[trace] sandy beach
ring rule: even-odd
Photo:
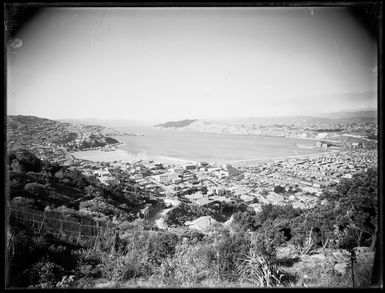
[[[105,162],[111,162],[118,161],[126,163],[134,163],[140,161],[153,161],[157,163],[161,163],[165,165],[169,165],[184,166],[187,164],[197,164],[196,161],[165,156],[149,156],[144,153],[141,153],[134,155],[122,150],[117,149],[114,151],[110,151],[106,152],[101,150],[94,150],[75,152],[71,154],[78,159],[94,161]],[[281,160],[307,158],[314,157],[322,155],[329,153],[341,152],[343,150],[329,150],[329,151],[289,156],[274,157],[268,158],[237,160],[206,161],[208,162],[221,165],[225,164],[229,164],[240,167],[242,166],[245,167],[277,160]]]
[[[151,160],[155,162],[164,164],[169,165],[181,165],[183,166],[190,163],[195,163],[194,161],[190,160],[183,159],[170,157],[166,156],[149,156],[144,153],[140,153],[135,155],[129,153],[123,150],[116,149],[113,151],[91,150],[86,151],[82,151],[71,153],[75,158],[85,160],[104,162],[111,162],[118,161],[130,163],[134,163],[140,161],[140,160],[147,161]]]
[[[192,164],[196,164],[196,162],[191,160],[182,159],[178,158],[163,156],[154,156],[150,158],[152,159],[150,160],[154,160],[155,162],[159,162],[164,164],[181,165]]]
[[[328,151],[315,153],[290,156],[285,156],[268,158],[258,159],[238,160],[230,162],[226,162],[237,166],[244,166],[242,167],[252,166],[256,164],[264,163],[274,161],[280,160],[297,159],[303,159],[315,157],[320,156],[327,154],[344,152],[344,150],[332,150]]]
[[[137,161],[137,157],[130,154],[124,151],[120,150],[108,151],[94,150],[90,150],[88,151],[82,151],[71,153],[74,157],[78,159],[94,161],[109,162],[118,161],[131,163],[135,161]]]

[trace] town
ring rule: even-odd
[[[170,164],[166,165],[152,161],[141,161],[133,163],[116,162],[99,162],[74,159],[71,165],[87,176],[94,175],[104,184],[118,184],[128,190],[134,186],[139,190],[143,191],[143,197],[150,196],[178,205],[181,201],[192,205],[205,206],[212,205],[216,203],[244,203],[253,208],[256,212],[261,211],[262,204],[285,205],[290,204],[294,207],[304,209],[313,207],[317,202],[318,197],[326,187],[330,189],[345,178],[351,178],[354,174],[365,171],[369,168],[375,168],[377,164],[377,150],[355,149],[318,155],[305,158],[299,158],[261,162],[252,167],[237,167],[227,164],[201,162],[182,165]],[[211,223],[202,216],[202,222],[199,228],[203,229]]]
[[[245,164],[212,162],[163,163],[152,160],[142,160],[134,162],[89,160],[76,158],[71,152],[82,150],[98,150],[108,152],[114,152],[119,141],[106,135],[119,135],[119,132],[101,127],[91,126],[74,127],[73,125],[47,120],[30,123],[18,123],[16,127],[14,123],[22,118],[13,118],[9,123],[9,148],[26,147],[40,158],[80,172],[85,176],[95,177],[104,185],[118,186],[126,195],[137,194],[144,199],[152,198],[152,204],[146,204],[138,216],[158,220],[160,207],[166,208],[160,220],[171,210],[183,202],[192,206],[209,207],[219,204],[245,204],[257,212],[261,211],[263,204],[284,205],[290,204],[296,208],[305,209],[313,207],[317,203],[319,195],[326,189],[332,190],[335,185],[345,178],[349,179],[355,174],[377,166],[377,141],[357,135],[346,136],[343,144],[331,140],[322,134],[311,148],[324,150],[326,152],[303,156],[297,156],[251,162]],[[56,133],[59,128],[66,139],[54,139],[46,134],[47,129]],[[212,223],[203,216],[201,229]],[[166,228],[164,224],[158,221],[158,227]],[[369,124],[370,128],[369,132],[376,128]],[[321,125],[330,128],[335,126]],[[32,133],[36,135],[24,135]]]

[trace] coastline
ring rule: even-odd
[[[237,164],[239,166],[245,166],[258,163],[263,163],[271,161],[281,160],[294,159],[299,159],[304,158],[302,159],[313,157],[322,156],[328,154],[344,152],[346,150],[333,150],[329,151],[323,152],[308,154],[302,155],[284,156],[268,158],[260,159],[254,159],[236,160],[231,162],[227,160],[227,163]]]
[[[157,162],[163,163],[164,164],[183,165],[190,164],[194,164],[198,163],[197,161],[185,159],[178,158],[165,156],[153,156],[151,159]]]
[[[306,137],[290,135],[284,135],[286,134],[278,135],[266,134],[246,133],[227,132],[215,131],[194,130],[182,128],[168,127],[158,127],[154,126],[153,128],[159,130],[170,130],[182,132],[192,132],[199,133],[218,134],[233,135],[240,136],[261,137],[276,137],[294,139],[307,140],[316,141],[320,140],[320,138],[314,137]]]
[[[75,159],[105,162],[113,162],[118,161],[126,163],[134,163],[140,161],[153,161],[157,163],[161,163],[167,165],[177,165],[179,166],[189,164],[197,164],[199,161],[187,159],[165,156],[160,155],[148,156],[147,154],[141,153],[135,155],[123,150],[118,149],[114,149],[114,151],[104,151],[97,149],[99,150],[89,150],[70,153]],[[229,164],[237,166],[249,166],[254,164],[258,164],[271,161],[292,159],[296,159],[314,157],[332,153],[337,153],[344,150],[330,150],[328,151],[318,152],[314,153],[297,155],[282,156],[267,158],[258,158],[235,160],[212,160],[214,161],[202,160],[212,164]]]
[[[110,162],[119,161],[131,163],[135,158],[135,156],[133,156],[123,150],[115,149],[113,151],[91,150],[72,152],[71,155],[77,159],[95,161],[99,161]]]
[[[189,159],[176,157],[172,157],[165,155],[152,155],[145,152],[137,152],[131,153],[129,150],[121,149],[128,144],[124,142],[120,142],[112,146],[111,151],[104,151],[101,149],[80,151],[71,153],[72,156],[79,159],[94,161],[134,163],[140,161],[152,161],[166,165],[170,165],[183,166],[189,164],[196,164],[202,161],[208,162],[208,163],[221,165],[228,164],[236,166],[250,166],[276,160],[285,160],[299,158],[307,158],[317,156],[321,156],[332,152],[336,152],[336,150],[320,150],[311,145],[306,145],[299,142],[295,143],[298,150],[298,154],[294,149],[294,154],[270,157],[263,156],[255,158],[239,159],[225,159],[218,158],[217,160],[193,159]],[[285,138],[299,139],[303,141],[315,141],[315,138],[303,138],[286,136]],[[271,137],[276,137],[278,136],[258,135],[242,135],[256,138]],[[309,153],[305,153],[299,154],[301,149],[307,149]]]
[[[114,151],[103,151],[99,149],[97,150],[87,150],[83,151],[73,152],[71,154],[74,158],[82,160],[86,160],[104,162],[111,162],[118,161],[128,163],[134,163],[142,160],[149,161],[153,161],[159,163],[165,164],[180,165],[184,165],[198,162],[191,160],[178,158],[165,156],[149,156],[143,153],[140,153],[135,155],[123,150],[117,149],[112,150]]]

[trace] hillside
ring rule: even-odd
[[[59,119],[58,121],[60,122],[69,123],[77,125],[95,125],[105,127],[108,129],[113,129],[111,130],[116,131],[118,129],[125,129],[134,128],[138,126],[149,126],[155,124],[147,121],[124,120],[122,119],[103,119],[89,118],[85,118],[83,119]],[[121,136],[122,135],[135,135],[135,133],[131,133],[133,132],[128,133],[125,131],[119,131]]]
[[[176,121],[170,121],[163,124],[154,125],[156,126],[154,127],[167,128],[180,128],[185,127],[196,121],[197,121],[197,119],[193,119],[189,120],[190,119],[184,119],[186,120]]]
[[[377,111],[360,111],[356,112],[342,112],[325,114],[325,117],[305,116],[262,117],[231,118],[218,120],[190,120],[172,121],[161,124],[155,125],[155,127],[173,129],[181,131],[190,131],[214,133],[236,134],[243,135],[256,135],[279,136],[309,138],[317,138],[319,132],[332,133],[333,140],[345,141],[345,135],[355,135],[368,138],[376,137],[377,123],[375,116]]]
[[[67,151],[84,149],[96,147],[102,147],[108,144],[115,144],[120,142],[110,136],[121,135],[118,131],[104,127],[95,125],[87,125],[66,123],[48,119],[31,116],[25,116],[20,115],[16,116],[7,116],[7,134],[8,144],[11,149],[16,149],[21,147],[30,148],[36,145],[53,145],[59,147],[64,147]]]
[[[146,204],[146,199],[136,197],[132,194],[122,197],[122,187],[109,189],[99,184],[91,177],[85,177],[76,170],[41,161],[28,152],[20,150],[10,154],[9,166],[10,174],[10,199],[13,206],[43,211],[60,211],[64,213],[85,213],[97,220],[118,218],[115,237],[105,237],[98,246],[95,238],[89,238],[90,245],[69,242],[65,235],[43,232],[35,233],[27,226],[14,220],[10,222],[10,234],[7,247],[9,270],[7,287],[62,288],[195,287],[366,287],[372,284],[372,273],[376,243],[377,219],[377,170],[372,170],[340,183],[332,190],[327,190],[320,198],[324,203],[308,210],[302,210],[287,206],[262,205],[261,211],[257,213],[247,207],[234,213],[231,221],[224,224],[214,224],[205,232],[194,230],[177,223],[198,214],[205,214],[209,212],[199,207],[182,204],[167,218],[177,226],[168,230],[159,230],[146,220],[134,220],[136,212]],[[354,250],[356,259],[353,269],[350,262]],[[353,271],[355,280],[350,279]]]
[[[129,192],[122,192],[123,188],[103,185],[99,181],[95,176],[86,176],[76,169],[41,160],[28,150],[19,149],[10,152],[9,159],[9,177],[10,187],[9,200],[12,206],[20,208],[25,208],[43,211],[48,208],[55,210],[76,212],[86,214],[96,218],[108,218],[114,215],[120,216],[121,218],[129,221],[135,219],[137,213],[144,205],[146,201],[137,197]],[[128,198],[132,197],[132,201]]]

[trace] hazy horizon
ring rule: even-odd
[[[54,8],[44,9],[9,42],[7,53],[7,115],[30,115],[52,119],[91,119],[163,122],[187,119],[219,119],[239,117],[305,116],[316,116],[323,113],[347,111],[358,109],[377,109],[377,40],[373,40],[365,29],[343,8],[338,7],[294,8],[256,8]]]
[[[72,120],[77,121],[87,121],[91,122],[93,121],[97,122],[98,121],[108,123],[116,123],[123,125],[152,125],[159,123],[171,122],[172,121],[174,122],[182,120],[190,120],[194,119],[208,121],[218,121],[237,120],[259,118],[263,119],[264,118],[286,118],[290,117],[293,118],[302,116],[325,118],[327,114],[346,113],[353,112],[378,111],[378,109],[372,108],[357,108],[343,111],[331,112],[318,113],[311,115],[269,115],[261,116],[263,115],[253,116],[233,116],[210,118],[196,118],[192,117],[173,120],[154,119],[142,120],[121,119],[111,118],[84,117],[75,118],[71,117],[57,118],[53,118],[46,116],[39,116],[27,114],[7,114],[10,115],[35,116],[41,118],[50,119],[60,121],[68,121]],[[121,124],[122,123],[128,123],[126,124]]]

